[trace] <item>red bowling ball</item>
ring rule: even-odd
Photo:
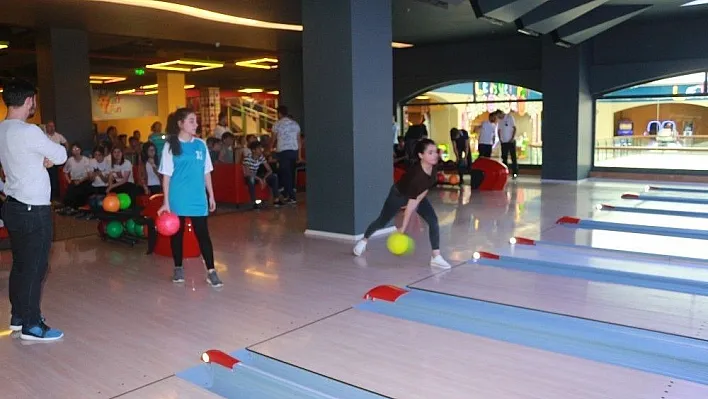
[[[180,221],[178,216],[174,214],[169,212],[165,212],[157,217],[156,224],[156,228],[159,234],[166,236],[171,236],[175,234],[179,231],[180,225]]]

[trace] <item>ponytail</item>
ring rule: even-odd
[[[170,147],[170,151],[174,157],[182,154],[181,144],[178,136],[181,130],[179,126],[179,122],[183,122],[190,115],[194,113],[190,108],[179,108],[174,113],[170,114],[167,120],[167,129],[166,127],[167,136],[166,140]]]

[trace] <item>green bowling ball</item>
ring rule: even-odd
[[[117,238],[121,236],[124,232],[124,228],[122,224],[118,221],[114,220],[115,221],[110,221],[106,226],[106,233],[109,237],[113,238]]]
[[[131,204],[131,199],[129,195],[124,193],[119,193],[117,196],[119,200],[120,205],[120,209],[123,210],[129,208]]]
[[[125,225],[125,229],[127,233],[133,235],[137,235],[136,232],[136,224],[135,220],[131,219],[130,219],[126,221]]]

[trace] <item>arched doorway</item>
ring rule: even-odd
[[[513,116],[517,127],[516,141],[520,164],[540,165],[542,161],[541,147],[542,141],[541,127],[542,97],[540,92],[519,86],[496,82],[472,81],[443,86],[418,95],[402,106],[401,113],[402,125],[404,130],[413,125],[424,124],[431,138],[441,146],[444,157],[450,157],[452,146],[449,132],[453,128],[463,129],[469,132],[471,148],[476,152],[478,132],[483,121],[487,120],[489,113],[500,110]],[[492,156],[500,156],[500,146],[496,145]],[[473,153],[474,158],[478,155]]]
[[[596,101],[595,140],[594,167],[605,168],[708,170],[708,97],[706,93],[706,73],[701,72],[663,79],[615,91],[604,95]]]

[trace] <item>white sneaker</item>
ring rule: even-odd
[[[440,255],[436,255],[438,256],[431,257],[430,266],[433,267],[437,267],[445,269],[450,269],[452,266]]]
[[[367,241],[363,240],[359,240],[356,244],[353,249],[353,254],[356,256],[360,256],[364,253],[365,249],[366,251]]]

